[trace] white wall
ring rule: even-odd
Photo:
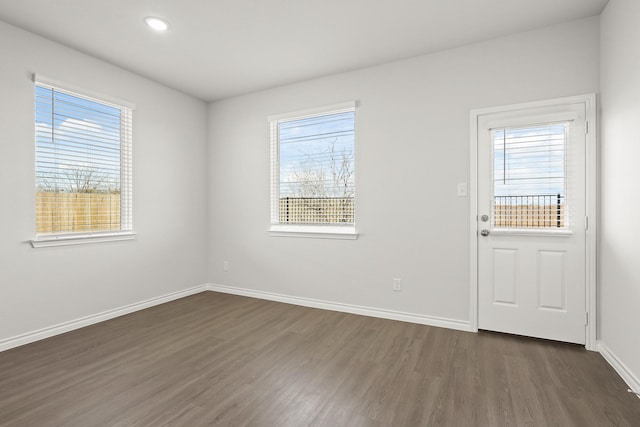
[[[0,195],[0,340],[208,282],[212,283],[466,321],[469,310],[468,218],[469,200],[455,196],[457,182],[468,182],[469,109],[596,92],[599,85],[599,19],[593,18],[447,51],[221,101],[207,108],[201,102],[118,68],[0,22]],[[137,241],[33,250],[27,242],[33,237],[34,215],[33,72],[135,103],[134,144],[134,227],[139,234]],[[268,115],[357,99],[357,225],[361,235],[358,241],[281,238],[269,237],[269,164]],[[391,292],[391,278],[400,276],[405,283],[402,293]],[[222,272],[222,261],[230,261],[230,272]]]
[[[601,134],[601,209],[599,282],[600,322],[599,339],[610,349],[635,377],[636,383],[640,384],[640,335],[638,324],[640,305],[640,250],[638,244],[640,233],[640,191],[638,187],[640,180],[640,134],[637,129],[640,122],[640,21],[640,3],[636,0],[611,0],[601,16],[601,53],[602,57],[601,84],[602,129]]]
[[[599,21],[597,17],[446,51],[212,103],[209,113],[209,184],[210,190],[209,279],[217,284],[465,321],[469,321],[469,199],[456,197],[456,183],[469,181],[469,115],[470,109],[597,92],[599,87]],[[269,237],[269,138],[268,115],[336,103],[357,99],[356,125],[357,227],[361,234],[358,241],[350,241]],[[402,278],[404,289],[399,294],[391,291],[392,277]],[[230,261],[230,271],[222,272],[223,260]]]
[[[201,102],[113,66],[0,22],[0,341],[25,333],[206,283],[206,138],[207,106]],[[132,102],[137,106],[134,117],[134,228],[139,234],[135,241],[40,249],[32,249],[27,241],[34,237],[35,224],[34,133],[34,90],[30,75],[35,72],[92,91]]]

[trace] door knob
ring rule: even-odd
[[[483,236],[488,236],[490,233],[488,229],[484,229],[482,230],[481,230],[480,234]]]

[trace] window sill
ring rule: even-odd
[[[33,248],[38,248],[62,246],[88,244],[130,240],[134,240],[136,238],[136,234],[132,232],[123,232],[121,233],[101,233],[71,234],[49,235],[40,236],[30,242]]]
[[[357,239],[359,235],[353,226],[308,226],[304,225],[296,226],[272,225],[268,233],[273,237],[285,237],[308,238],[334,239],[355,240]]]

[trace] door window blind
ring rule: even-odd
[[[493,228],[535,229],[565,229],[568,223],[567,184],[567,135],[569,123],[553,123],[533,126],[492,129],[492,137],[494,158],[493,177]]]
[[[132,109],[69,92],[43,83],[36,82],[35,91],[36,196],[36,234],[41,235],[54,234],[132,231]]]

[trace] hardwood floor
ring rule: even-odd
[[[491,333],[469,333],[296,306],[230,295],[206,292],[8,351],[0,353],[0,425],[9,426],[291,426],[640,426],[640,400],[626,391],[626,385],[600,355],[577,346]]]

